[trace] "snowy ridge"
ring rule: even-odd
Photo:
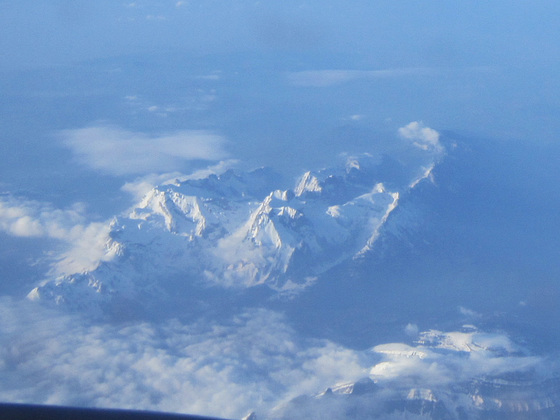
[[[397,343],[378,345],[371,350],[382,357],[381,361],[371,368],[369,375],[357,381],[334,386],[316,395],[301,395],[276,407],[266,419],[286,419],[297,418],[299,413],[322,413],[328,418],[406,419],[411,418],[434,419],[499,419],[520,418],[551,419],[560,416],[560,379],[536,368],[540,358],[525,355],[526,351],[514,344],[505,335],[462,330],[450,332],[431,330],[421,333],[415,345]]]
[[[387,191],[371,169],[377,164],[370,155],[349,159],[343,168],[305,173],[297,182],[293,190],[274,189],[275,175],[264,168],[244,174],[231,171],[201,179],[155,187],[127,216],[115,218],[112,222],[109,241],[118,251],[112,261],[102,262],[94,271],[75,274],[49,281],[28,294],[31,299],[45,299],[74,306],[81,295],[89,301],[107,301],[116,296],[126,300],[172,292],[166,284],[167,279],[201,285],[216,285],[229,288],[246,288],[263,284],[278,292],[294,292],[309,285],[321,273],[344,260],[363,255],[370,251],[388,217],[398,204],[399,191]]]

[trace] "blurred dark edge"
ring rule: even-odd
[[[115,419],[146,420],[221,420],[217,418],[181,414],[117,409],[83,408],[40,405],[18,404],[10,403],[0,403],[0,419],[35,420],[73,420],[77,419],[86,420],[111,420]]]

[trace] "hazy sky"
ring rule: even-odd
[[[77,136],[93,130],[109,130],[146,139],[175,138],[193,130],[221,141],[219,150],[207,159],[239,159],[250,167],[269,165],[293,169],[292,177],[301,170],[326,165],[341,151],[363,152],[373,139],[392,137],[398,128],[417,120],[443,131],[466,132],[482,137],[553,143],[558,129],[559,90],[556,76],[559,59],[558,7],[548,2],[462,2],[454,5],[444,1],[308,2],[205,1],[112,2],[104,1],[0,2],[0,62],[2,99],[0,103],[2,119],[0,177],[9,190],[32,187],[57,199],[84,200],[85,191],[76,184],[91,181],[92,172],[81,172],[85,157]],[[186,172],[210,163],[164,153],[152,156],[162,164],[166,155],[173,171],[181,161]],[[113,178],[130,170],[102,171],[101,164],[94,168],[106,187],[117,190],[124,181]]]
[[[240,416],[250,407],[269,408],[298,394],[318,392],[338,381],[377,375],[388,383],[417,376],[431,383],[534,368],[548,365],[503,333],[442,333],[437,337],[495,346],[465,357],[462,349],[434,350],[411,342],[418,334],[450,319],[473,323],[494,318],[485,325],[529,331],[550,348],[558,332],[545,322],[558,316],[554,297],[560,295],[554,258],[558,243],[557,145],[560,128],[560,5],[549,1],[422,1],[368,0],[324,1],[172,0],[168,1],[0,0],[0,322],[3,343],[12,344],[0,353],[0,399],[65,404],[126,406]],[[278,186],[289,188],[302,171],[330,166],[344,153],[387,154],[401,164],[419,165],[418,150],[444,155],[444,144],[450,157],[435,174],[433,190],[425,189],[410,198],[404,216],[418,203],[427,215],[422,232],[426,235],[418,252],[398,250],[379,271],[390,282],[410,282],[402,293],[411,303],[409,312],[398,309],[401,300],[387,284],[364,289],[361,297],[349,294],[339,281],[332,290],[320,286],[313,292],[347,304],[326,306],[308,295],[276,311],[269,308],[232,308],[231,318],[108,325],[20,302],[31,288],[65,269],[79,271],[111,258],[102,251],[112,217],[128,210],[150,187],[176,178],[199,177],[231,168],[250,169],[266,165],[278,171]],[[357,318],[344,318],[348,307],[369,308],[376,295],[377,331],[357,334],[350,328],[368,328]],[[427,359],[410,360],[390,349],[425,351]],[[410,343],[363,349],[407,336]],[[334,314],[343,314],[332,329],[323,322]],[[437,298],[447,302],[443,316],[432,302]],[[318,317],[306,317],[304,304],[309,304]],[[426,294],[423,281],[437,291]],[[183,395],[197,395],[186,404]],[[312,323],[322,316],[321,329]],[[254,352],[247,355],[247,340]]]
[[[68,1],[58,0],[41,4],[26,0],[18,2],[2,1],[2,67],[15,68],[70,63],[82,60],[156,51],[160,49],[208,53],[221,53],[271,50],[323,54],[351,53],[361,55],[364,61],[377,67],[493,65],[538,67],[554,65],[559,58],[557,21],[559,8],[547,1],[478,3],[471,0],[452,4],[444,0],[430,2],[402,1],[397,3],[390,1],[288,1],[282,2],[241,0],[228,2],[213,0],[189,1]]]

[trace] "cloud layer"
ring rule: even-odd
[[[159,410],[239,418],[254,410],[260,418],[295,418],[282,416],[287,413],[300,415],[309,409],[314,416],[324,410],[346,410],[357,403],[364,407],[381,407],[385,399],[408,394],[414,390],[441,395],[452,393],[454,386],[478,379],[498,378],[504,374],[532,372],[537,381],[546,377],[544,359],[529,355],[506,336],[475,331],[443,332],[433,330],[420,334],[417,344],[394,343],[375,346],[371,351],[352,350],[326,340],[300,338],[280,313],[263,309],[249,309],[222,321],[194,320],[185,323],[172,319],[158,323],[140,322],[116,324],[91,323],[75,315],[66,315],[26,302],[17,302],[0,297],[0,399],[4,401]],[[343,384],[369,377],[376,380],[378,392],[353,399],[331,400],[310,398],[311,406],[301,400],[286,411],[283,404],[301,395],[316,395],[328,387],[344,389]]]
[[[277,313],[264,310],[251,310],[223,323],[198,321],[187,325],[172,320],[160,325],[144,323],[121,325],[91,325],[77,318],[58,314],[42,308],[3,299],[0,303],[1,334],[0,369],[3,379],[0,384],[0,400],[8,401],[129,408],[194,413],[240,418],[250,410],[266,411],[279,402],[300,395],[314,392],[326,383],[335,383],[342,380],[355,380],[366,373],[358,353],[325,341],[300,340]]]
[[[70,130],[65,130],[60,133],[64,143],[75,155],[79,162],[107,174],[116,175],[158,173],[184,170],[188,161],[194,160],[215,161],[228,157],[225,148],[225,139],[221,136],[211,132],[202,130],[185,130],[159,136],[149,135],[142,133],[128,131],[117,127],[107,126],[93,126],[85,128]]]

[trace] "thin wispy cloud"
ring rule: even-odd
[[[326,69],[324,70],[311,70],[295,72],[291,72],[286,75],[289,83],[295,86],[310,87],[327,87],[341,84],[356,80],[371,79],[376,79],[407,76],[410,75],[422,75],[433,74],[436,70],[427,68],[405,68],[401,69],[367,70]]]
[[[208,110],[210,106],[218,97],[214,88],[206,86],[207,87],[201,87],[171,102],[161,103],[139,95],[127,95],[123,98],[130,111],[135,114],[140,113],[147,113],[163,117],[167,117],[174,114],[183,114],[194,111],[199,112]],[[210,84],[218,80],[222,77],[220,71],[210,73],[197,76],[192,76],[193,80],[207,82],[204,84]]]
[[[203,130],[183,130],[157,136],[138,132],[133,132],[112,126],[93,126],[85,128],[64,131],[60,132],[64,145],[72,151],[79,162],[101,172],[113,175],[160,173],[189,169],[188,162],[193,160],[216,161],[226,158],[228,154],[225,149],[226,143],[225,138],[215,133]]]
[[[221,161],[216,164],[203,169],[197,170],[188,175],[178,172],[159,174],[150,174],[139,177],[133,181],[126,182],[122,187],[121,190],[131,194],[139,202],[144,196],[147,193],[156,186],[186,181],[186,180],[199,179],[207,177],[212,174],[220,174],[236,165],[238,161],[234,159],[228,159],[230,160]]]

